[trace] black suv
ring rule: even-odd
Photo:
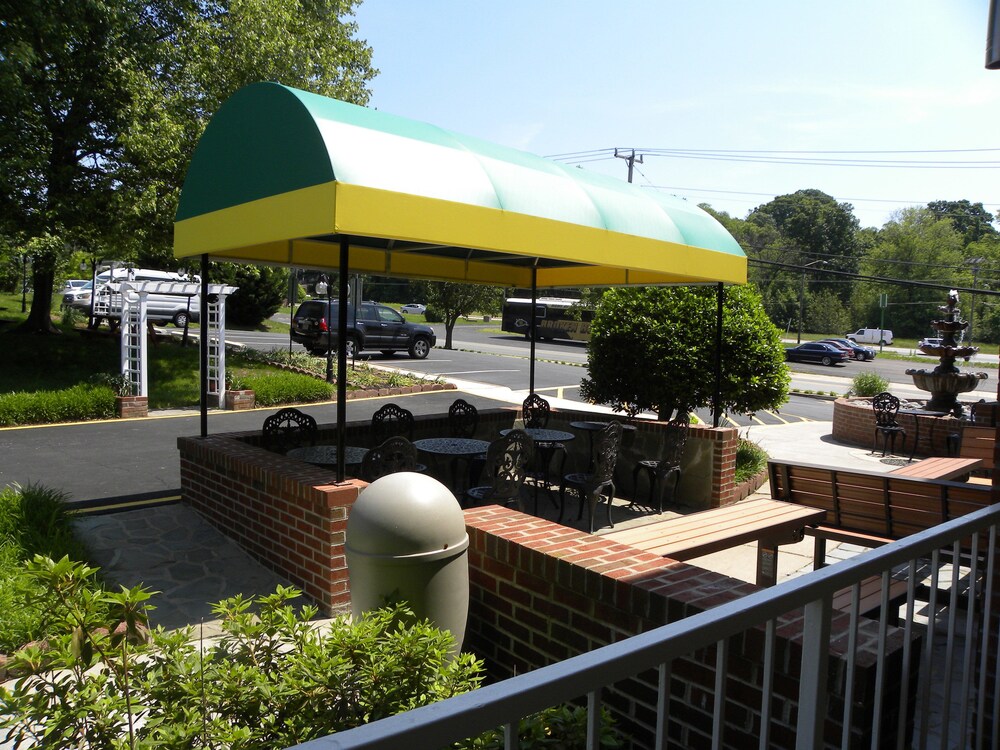
[[[378,350],[390,356],[399,350],[406,350],[411,358],[425,359],[436,342],[436,335],[432,327],[406,322],[401,314],[389,307],[371,302],[363,302],[355,320],[354,307],[349,304],[347,313],[348,327],[347,354],[352,358],[361,350]],[[291,339],[301,344],[313,355],[324,355],[331,346],[336,347],[339,310],[336,299],[328,306],[325,300],[311,300],[302,303],[292,318]]]

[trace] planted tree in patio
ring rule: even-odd
[[[663,419],[711,404],[715,390],[716,290],[711,287],[612,288],[605,293],[595,314],[588,351],[588,376],[581,381],[581,393],[589,402],[604,404],[629,415],[651,410]],[[752,285],[726,287],[723,313],[721,409],[743,415],[779,406],[787,400],[789,377],[779,332],[766,315],[757,292]]]

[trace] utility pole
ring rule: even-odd
[[[631,149],[630,154],[621,153],[620,154],[616,146],[614,154],[615,158],[620,158],[626,161],[628,168],[628,182],[633,183],[633,169],[635,163],[644,164],[642,155],[636,156],[635,150]]]

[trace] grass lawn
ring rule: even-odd
[[[120,371],[120,342],[118,336],[105,327],[89,332],[81,322],[75,327],[61,324],[57,294],[54,302],[53,319],[61,331],[59,335],[39,336],[14,333],[15,327],[27,317],[20,311],[20,295],[0,294],[0,347],[3,351],[4,367],[0,369],[0,393],[30,393],[59,390],[90,381],[97,374],[113,375]],[[176,337],[158,336],[149,339],[149,361],[148,365],[149,405],[151,409],[179,408],[198,405],[199,400],[199,359],[197,342],[192,340],[184,347]],[[349,387],[386,387],[423,382],[393,373],[384,374],[363,365],[349,371]],[[242,377],[267,374],[284,377],[288,374],[255,357],[247,359],[234,352],[227,357],[228,373]],[[302,355],[302,365],[320,375],[320,363]]]

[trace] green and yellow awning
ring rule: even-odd
[[[348,238],[350,271],[380,275],[530,287],[532,267],[537,269],[537,287],[719,282],[746,283],[746,257],[737,242],[712,216],[685,201],[603,176],[413,121],[271,83],[257,83],[239,90],[217,112],[199,142],[185,181],[176,218],[174,248],[177,258],[208,254],[212,259],[337,269],[341,238]]]

